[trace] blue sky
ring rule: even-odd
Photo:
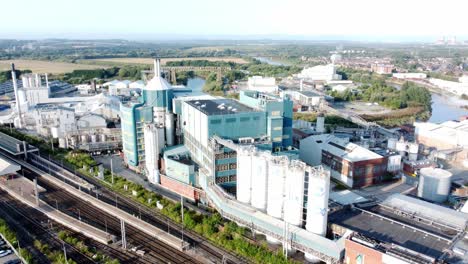
[[[108,37],[150,39],[161,37],[182,36],[189,37],[266,35],[285,36],[341,36],[345,38],[355,36],[370,36],[386,38],[396,37],[400,38],[437,37],[444,35],[456,35],[460,37],[468,35],[468,20],[466,14],[468,7],[468,1],[463,0],[343,0],[165,0],[24,0],[20,1],[3,1],[0,19],[0,38],[8,37],[29,38],[64,37],[104,38]]]

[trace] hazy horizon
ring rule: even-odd
[[[388,4],[377,4],[371,0],[342,0],[320,1],[296,0],[287,1],[275,0],[240,0],[235,2],[210,0],[191,1],[187,0],[161,1],[136,0],[130,1],[96,1],[88,0],[76,1],[46,0],[42,1],[24,0],[19,9],[17,3],[10,1],[3,3],[4,10],[9,10],[13,12],[4,12],[0,18],[0,38],[29,39],[61,38],[74,39],[105,39],[114,38],[132,40],[168,40],[191,39],[256,40],[264,38],[278,40],[339,40],[385,42],[432,42],[444,36],[456,36],[458,40],[468,40],[468,34],[465,27],[465,13],[468,3],[455,0],[447,0],[442,3],[438,2],[395,0]],[[37,12],[46,8],[49,12]]]

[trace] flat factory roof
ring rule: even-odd
[[[401,194],[395,194],[390,196],[382,202],[382,205],[397,209],[401,211],[417,215],[418,216],[430,219],[436,221],[434,222],[443,223],[452,226],[459,229],[464,230],[466,224],[468,220],[468,214],[462,213],[449,208],[444,207]]]
[[[308,137],[302,140],[313,140],[321,147],[322,151],[326,151],[330,153],[335,156],[340,157],[345,160],[353,162],[376,159],[382,158],[382,156],[374,152],[356,144],[349,142],[349,139],[345,138],[340,138],[336,136],[328,134],[323,134],[319,135],[315,135]]]
[[[385,217],[379,217],[379,215],[370,214],[360,210],[347,208],[335,211],[328,216],[329,222],[343,227],[380,242],[394,244],[398,245],[411,250],[431,257],[438,258],[442,255],[445,249],[449,248],[450,242],[440,239],[436,236],[428,235],[424,232],[416,228],[389,219]]]
[[[256,112],[254,109],[231,99],[217,99],[213,100],[197,100],[185,101],[190,105],[195,108],[196,108],[202,112],[207,115],[223,115],[240,113],[245,112]]]

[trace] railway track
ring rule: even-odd
[[[42,200],[48,203],[52,206],[58,206],[59,210],[75,218],[78,218],[85,222],[102,230],[106,230],[120,239],[121,230],[120,229],[120,220],[112,216],[107,214],[83,201],[71,194],[38,177],[39,185],[47,189],[46,193],[42,195]],[[129,255],[131,253],[135,256],[131,259],[127,259],[128,263],[200,263],[194,260],[188,255],[158,240],[149,236],[141,231],[127,224],[126,227],[126,236],[127,242],[131,247],[135,247],[146,252],[145,256],[139,256],[132,252],[126,251]],[[112,251],[118,250],[114,247],[109,246],[103,250]],[[30,171],[26,171],[25,176],[29,177],[33,177]]]
[[[98,191],[82,190],[96,197],[102,201],[115,206],[133,215],[138,216],[143,220],[163,230],[168,229],[170,234],[176,237],[182,237],[182,225],[175,222],[160,212],[140,204],[127,197],[109,190],[104,184],[97,179],[93,179],[83,175],[80,173],[76,173],[76,175],[94,185],[100,188]],[[248,260],[233,253],[215,246],[204,237],[193,231],[184,229],[184,239],[199,252],[203,254],[215,263],[220,263],[222,262],[230,264],[245,263],[249,263]],[[50,160],[56,165],[56,169],[65,170],[70,173],[72,173],[70,168],[62,167],[60,163]],[[61,178],[58,174],[54,174],[59,178]]]
[[[47,217],[38,211],[23,204],[7,194],[6,192],[0,191],[0,214],[6,214],[14,219],[17,224],[25,229],[30,234],[32,239],[38,239],[47,244],[51,248],[61,252],[65,243],[68,258],[72,259],[76,262],[81,264],[96,263],[93,259],[80,252],[77,248],[72,245],[63,242],[55,236],[53,232],[47,227],[51,223]],[[42,254],[37,254],[39,263],[50,263],[50,261]],[[59,225],[55,223],[53,225],[58,227]],[[67,228],[61,227],[62,230]]]

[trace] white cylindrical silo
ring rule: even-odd
[[[167,112],[165,115],[165,122],[166,142],[168,146],[173,146],[174,144],[175,131],[174,128],[175,124],[174,123],[174,114]]]
[[[106,134],[101,134],[100,137],[100,141],[102,142],[106,142],[107,138]]]
[[[324,133],[325,131],[325,118],[323,114],[319,114],[317,117],[316,122],[316,132],[320,133]]]
[[[309,172],[308,185],[307,208],[306,225],[306,229],[309,231],[322,236],[326,236],[327,226],[327,220],[328,202],[330,183],[330,171],[325,170],[321,167],[308,167],[307,170]]]
[[[269,159],[268,166],[268,179],[267,212],[268,215],[281,219],[282,218],[284,197],[285,187],[285,180],[286,174],[288,167],[288,158],[285,156],[273,156]]]
[[[248,147],[240,147],[237,151],[237,178],[236,182],[237,200],[244,203],[250,204],[251,200],[251,184],[252,176],[251,178],[252,172],[252,155],[254,150]]]
[[[164,134],[164,130],[155,126],[154,124],[145,124],[144,129],[145,157],[145,166],[148,179],[151,183],[159,184],[159,158],[162,146],[160,140],[159,140],[161,136],[159,134]]]
[[[395,138],[389,138],[387,144],[387,149],[394,150],[396,149],[396,145],[398,140]]]
[[[321,236],[326,236],[327,230],[328,203],[330,184],[330,173],[328,170],[324,170],[320,165],[319,167],[307,167],[308,177],[307,211],[306,218],[306,230]],[[316,263],[320,262],[320,260],[314,256],[307,253],[305,253],[305,258],[311,262]]]
[[[303,220],[303,212],[304,190],[304,182],[306,163],[296,160],[292,160],[290,164],[285,183],[285,190],[284,213],[284,220],[292,225],[298,226],[302,226]]]
[[[416,143],[410,143],[408,144],[409,150],[408,152],[411,154],[418,154],[419,149],[419,145]]]
[[[88,136],[86,135],[81,135],[80,139],[81,137],[81,142],[84,143],[88,143]]]
[[[92,143],[96,143],[97,141],[97,135],[93,134],[91,136],[91,141]]]
[[[267,192],[268,170],[268,153],[264,152],[256,152],[252,157],[252,180],[251,205],[256,208],[262,211],[266,210],[267,202]]]
[[[448,171],[442,169],[436,168],[422,168],[420,170],[418,190],[418,196],[425,199],[441,203],[447,200],[448,196],[450,192],[452,173]]]

